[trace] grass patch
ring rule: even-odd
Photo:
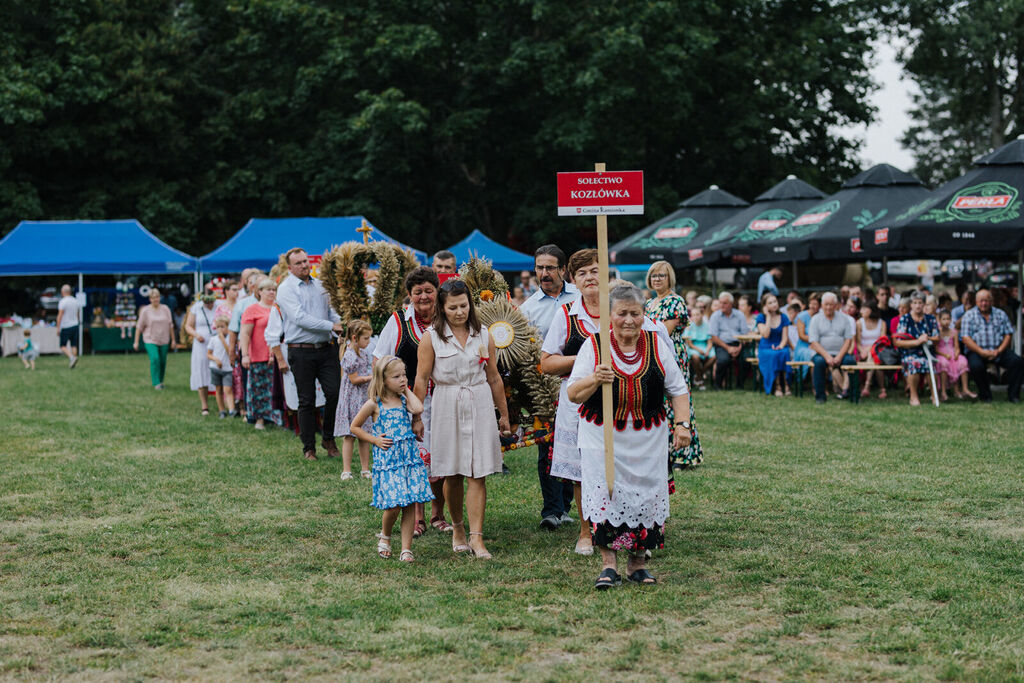
[[[167,391],[152,392],[144,356],[86,357],[73,372],[57,358],[42,358],[36,373],[22,371],[16,357],[0,360],[0,395],[7,397],[0,460],[0,675],[21,678],[105,677],[290,678],[450,678],[454,672],[521,680],[588,679],[604,673],[641,678],[1019,678],[1024,676],[1024,635],[1020,573],[1024,552],[1021,410],[1003,403],[911,409],[898,400],[815,406],[811,398],[776,400],[749,391],[697,394],[697,413],[707,464],[678,478],[666,547],[651,564],[660,585],[648,590],[629,585],[600,595],[591,589],[599,561],[573,554],[573,530],[540,531],[535,450],[510,452],[511,476],[490,478],[487,531],[492,563],[452,556],[448,539],[432,530],[415,545],[415,566],[377,560],[373,547],[380,516],[371,507],[368,481],[339,482],[340,462],[302,462],[298,439],[279,431],[256,432],[236,421],[200,418],[195,394],[187,391],[188,356],[171,354]]]

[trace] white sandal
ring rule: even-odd
[[[392,554],[390,542],[390,536],[383,535],[381,532],[375,535],[378,538],[377,551],[378,556],[383,559],[389,559]]]
[[[340,480],[345,481],[353,479],[353,476],[351,472],[342,472],[340,476]]]
[[[411,550],[402,550],[400,554],[400,561],[408,563],[414,562],[414,556]]]
[[[485,560],[492,559],[491,553],[485,550],[482,552],[477,551],[470,546],[469,547],[469,551],[470,555],[476,558]],[[481,536],[481,543],[483,539],[483,532],[474,532],[470,531],[469,534],[470,537],[475,536]]]
[[[361,473],[362,478],[367,479],[371,479],[372,475],[370,470],[362,470]]]

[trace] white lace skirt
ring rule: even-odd
[[[193,339],[192,344],[190,368],[190,389],[195,392],[204,387],[213,390],[211,382],[210,362],[207,356],[207,343]]]
[[[551,476],[579,482],[582,478],[580,454],[577,433],[579,422],[578,405],[570,401],[567,394],[567,380],[562,378],[556,415],[552,451]]]
[[[615,526],[625,525],[631,528],[661,526],[669,516],[669,499],[666,443],[668,438],[666,422],[649,430],[635,430],[630,427],[614,433],[615,474],[613,495],[609,499],[605,475],[603,436],[603,427],[581,420],[578,425],[582,468],[582,506],[584,517],[594,523],[606,521]]]

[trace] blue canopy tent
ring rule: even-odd
[[[83,275],[88,274],[184,274],[197,272],[197,259],[167,245],[147,230],[135,219],[102,221],[22,221],[0,241],[0,276],[19,276],[77,274],[79,291],[83,291]],[[83,348],[83,326],[79,326],[79,349]]]
[[[237,272],[248,267],[257,267],[266,271],[276,264],[280,255],[293,247],[301,247],[311,254],[322,254],[334,246],[351,241],[363,241],[362,234],[356,231],[365,219],[361,216],[341,217],[251,218],[245,226],[220,247],[199,259],[202,273],[218,273]],[[369,234],[371,239],[396,244],[410,249],[420,263],[427,263],[427,253],[410,248],[387,235],[367,221],[372,230]]]
[[[534,257],[507,247],[489,238],[478,229],[474,229],[468,236],[456,244],[447,249],[456,255],[457,264],[468,262],[472,256],[478,256],[491,262],[493,269],[500,271],[511,271],[532,270],[534,266]]]

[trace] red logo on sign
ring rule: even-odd
[[[953,208],[960,209],[994,208],[1006,207],[1011,201],[1011,195],[994,195],[992,196],[962,196],[957,198],[953,204]]]
[[[749,226],[751,230],[758,231],[773,231],[787,222],[784,218],[777,220],[756,220],[751,222]]]
[[[734,254],[731,258],[732,263],[739,264],[746,264],[751,263],[753,257],[749,254]]]
[[[860,238],[851,238],[851,252],[858,253],[862,251]]]
[[[793,221],[793,226],[801,226],[821,223],[831,215],[831,211],[821,212],[822,213],[808,214],[804,215]]]
[[[683,226],[685,227],[663,228],[657,231],[654,236],[657,239],[665,239],[684,238],[689,236],[693,232],[693,228],[690,226]]]
[[[688,256],[690,261],[694,261],[703,258],[703,250],[698,248],[699,249],[692,249],[688,250]]]
[[[889,228],[882,228],[880,229],[876,229],[874,233],[874,241],[875,245],[888,244],[888,238]]]

